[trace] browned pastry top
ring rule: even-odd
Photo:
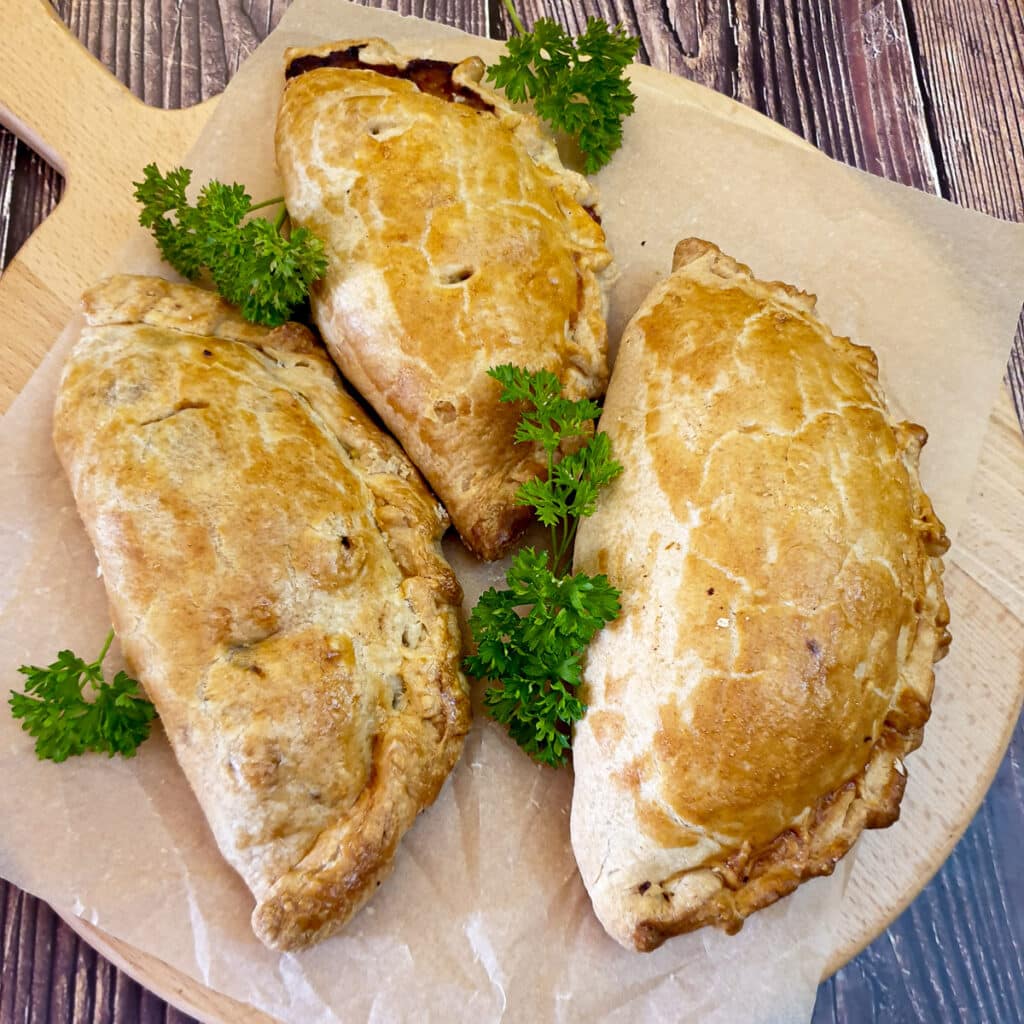
[[[252,326],[209,291],[151,278],[115,277],[85,295],[87,325],[65,368],[55,414],[55,443],[99,558],[115,624],[129,663],[158,707],[164,728],[227,858],[255,894],[254,930],[270,946],[291,950],[340,928],[387,874],[399,837],[437,793],[457,757],[469,722],[466,684],[459,669],[458,583],[438,548],[447,518],[396,444],[374,427],[339,382],[325,352],[304,328],[291,323],[274,330]]]
[[[570,398],[601,395],[607,379],[602,283],[611,258],[594,212],[596,199],[586,180],[562,167],[556,151],[533,117],[514,111],[502,96],[482,84],[483,64],[475,57],[455,65],[402,55],[380,40],[350,40],[286,54],[288,78],[277,125],[277,152],[290,215],[325,239],[331,259],[328,274],[313,292],[315,321],[342,372],[379,413],[445,504],[467,546],[485,558],[497,557],[526,525],[530,513],[513,502],[519,483],[537,474],[544,463],[535,447],[511,442],[519,410],[499,402],[500,387],[486,375],[487,368],[506,362],[556,372]]]
[[[601,422],[626,470],[579,532],[576,567],[606,573],[623,592],[623,616],[600,634],[590,649],[584,682],[588,713],[575,738],[574,847],[598,914],[618,941],[648,950],[669,935],[711,922],[735,929],[746,915],[790,891],[804,878],[830,871],[863,829],[894,822],[906,779],[901,757],[919,744],[930,705],[934,660],[946,653],[948,614],[940,587],[944,532],[919,484],[917,464],[925,433],[919,426],[892,422],[880,389],[874,353],[833,335],[814,313],[814,298],[780,283],[764,283],[708,242],[680,242],[672,275],[648,297],[626,330]]]

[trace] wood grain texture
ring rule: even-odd
[[[12,199],[14,187],[15,167],[19,145],[17,138],[10,132],[2,131],[0,135],[0,266],[5,265],[9,258],[7,252],[10,235],[10,224],[12,209]]]
[[[533,0],[519,5],[527,20],[546,12],[576,30],[590,13],[623,21],[643,38],[642,59],[718,89],[761,110],[847,163],[1002,216],[1024,220],[1022,121],[1024,117],[1024,11],[1020,3],[835,0],[829,2],[742,0],[681,0],[660,4],[619,0],[551,0],[547,7]],[[943,871],[887,933],[821,989],[815,1024],[834,1021],[1024,1020],[1024,882],[1018,852],[1024,836],[1024,725],[1018,726],[1010,752],[978,817]],[[146,102],[176,108],[216,94],[248,53],[274,26],[287,5],[273,0],[59,0],[57,8],[79,38]],[[187,1021],[94,953],[44,905],[0,881],[0,1022]],[[0,136],[0,257],[7,260],[60,197],[60,177],[6,132]],[[378,3],[478,32],[505,33],[499,3],[423,2]],[[1021,336],[1008,372],[1021,415],[1024,392],[1024,347]]]
[[[967,5],[954,0],[933,0],[910,6],[913,39],[930,133],[937,141],[938,165],[942,194],[960,204],[1007,220],[1024,220],[1024,0],[975,0]],[[1019,420],[1024,428],[1024,320],[1023,316],[1007,371]]]
[[[63,191],[63,180],[55,169],[7,130],[0,127],[0,244],[1,266],[5,266],[36,227],[45,219],[58,203]]]
[[[3,957],[0,967],[0,1021],[11,1024],[124,1024],[188,1024],[193,1019],[165,1003],[109,963],[65,925],[47,905],[24,894],[7,883],[0,883],[0,947]]]
[[[5,408],[33,371],[42,353],[72,314],[79,294],[100,275],[110,253],[100,241],[114,233],[121,238],[137,219],[137,207],[132,198],[132,181],[139,177],[147,150],[178,154],[186,149],[211,111],[205,105],[172,112],[146,106],[111,75],[105,66],[81,47],[56,15],[39,0],[20,17],[11,17],[26,0],[3,0],[4,31],[0,35],[0,120],[68,175],[63,201],[23,245],[0,280],[0,300],[5,306],[4,376],[0,392],[0,409]],[[19,179],[16,174],[12,206],[18,218],[34,215],[33,202],[17,202]],[[56,197],[45,188],[53,179],[44,175],[36,179],[43,187],[32,197],[46,208]],[[55,77],[53,67],[64,69]]]
[[[1024,1019],[1024,876],[1020,870],[1020,838],[1024,833],[1024,725],[1018,726],[1008,754],[977,817],[939,874],[909,909],[872,945],[820,989],[813,1024],[850,1021],[867,1024],[886,1024],[893,1021],[924,1021],[1016,1022]]]

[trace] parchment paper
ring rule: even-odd
[[[288,1021],[798,1021],[809,1020],[848,866],[751,919],[736,938],[707,930],[670,941],[653,955],[627,954],[606,937],[592,914],[568,845],[571,772],[537,768],[478,712],[463,758],[439,798],[402,842],[393,877],[343,934],[302,955],[278,955],[263,949],[248,929],[251,896],[219,856],[200,812],[159,730],[131,762],[90,756],[62,766],[37,762],[16,722],[0,712],[0,875],[219,990]],[[932,432],[924,463],[925,483],[953,536],[963,516],[987,418],[1001,378],[1024,290],[1024,231],[842,167],[727,102],[647,69],[636,69],[637,112],[627,124],[624,149],[599,177],[605,225],[622,274],[611,296],[610,332],[613,340],[647,289],[668,271],[674,241],[691,233],[710,238],[763,276],[786,280],[818,294],[823,315],[833,328],[877,349],[892,404]],[[17,664],[47,663],[61,646],[91,656],[110,623],[94,558],[50,446],[50,413],[59,368],[79,325],[72,323],[0,425],[0,667],[13,685]],[[246,182],[257,197],[278,193],[271,137],[281,82],[280,57],[285,45],[375,34],[447,57],[496,54],[497,44],[423,22],[327,0],[300,0],[233,80],[189,162],[199,183],[213,176]],[[445,542],[471,607],[480,591],[503,576],[504,565],[479,566],[454,542]],[[141,236],[130,241],[115,269],[159,271],[151,245]],[[940,671],[939,686],[957,685]],[[120,667],[116,647],[107,667]]]

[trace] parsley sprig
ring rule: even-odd
[[[193,206],[185,195],[193,172],[181,166],[162,175],[155,163],[145,167],[143,181],[134,183],[136,199],[142,207],[138,222],[151,230],[164,260],[190,280],[207,270],[219,292],[252,322],[274,327],[284,323],[309,292],[311,285],[326,272],[327,260],[322,241],[305,227],[293,228],[288,236],[281,232],[288,214],[280,197],[254,204],[243,185],[212,181],[203,186]],[[282,203],[282,209],[274,222],[260,217],[246,219],[255,211]]]
[[[97,659],[88,664],[69,650],[60,651],[56,661],[47,667],[21,666],[18,671],[27,677],[24,694],[12,690],[9,701],[13,716],[22,721],[22,729],[36,738],[35,751],[39,758],[62,762],[68,758],[89,751],[133,757],[138,746],[149,736],[151,724],[157,713],[153,705],[139,693],[137,682],[121,670],[109,684],[104,679],[101,667],[115,635],[111,629]],[[88,701],[83,692],[88,683],[95,698]]]
[[[533,101],[536,112],[555,128],[575,137],[585,157],[585,171],[592,174],[605,165],[622,143],[624,118],[634,111],[635,97],[623,72],[637,54],[639,39],[629,36],[621,23],[612,28],[602,19],[589,17],[585,31],[574,40],[556,21],[540,17],[528,33],[510,0],[503,1],[517,34],[507,42],[507,54],[487,70],[487,76],[514,102]]]
[[[598,492],[623,470],[612,456],[608,436],[592,432],[592,422],[600,413],[599,407],[589,400],[571,401],[562,396],[559,380],[549,371],[532,372],[509,365],[493,368],[488,373],[503,386],[501,401],[527,404],[515,435],[516,442],[538,442],[547,454],[547,479],[529,481],[518,488],[517,503],[532,507],[541,523],[551,528],[551,553],[525,548],[517,552],[506,575],[507,590],[486,590],[470,615],[470,628],[478,651],[465,660],[466,671],[477,678],[499,683],[485,692],[484,704],[493,719],[507,726],[511,737],[537,761],[556,767],[566,763],[573,723],[581,719],[586,709],[576,692],[581,680],[581,659],[596,631],[619,615],[619,593],[603,575],[569,574],[563,568],[570,555],[579,519],[594,513]],[[556,454],[565,442],[580,443],[576,450],[556,462]]]
[[[540,444],[546,454],[547,468],[545,478],[526,481],[517,492],[517,504],[532,507],[540,523],[550,529],[553,567],[560,569],[571,551],[579,520],[594,513],[598,491],[622,472],[622,465],[612,458],[609,437],[602,432],[594,434],[593,421],[600,416],[600,407],[591,400],[570,400],[563,397],[559,380],[552,372],[543,370],[531,372],[512,364],[491,368],[487,373],[502,385],[501,402],[523,402],[526,406],[514,435],[515,442]],[[575,439],[588,439],[556,462],[556,453]]]

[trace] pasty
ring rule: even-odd
[[[114,623],[129,664],[158,708],[166,733],[226,857],[255,894],[254,930],[271,947],[290,950],[317,941],[340,927],[372,894],[391,866],[397,843],[421,809],[433,801],[459,754],[469,718],[466,682],[460,671],[459,585],[438,549],[447,518],[396,444],[381,433],[343,389],[324,351],[299,324],[270,329],[252,326],[210,292],[153,278],[114,277],[85,294],[86,326],[64,370],[55,412],[54,441],[101,565]]]
[[[918,457],[927,435],[918,425],[893,422],[881,392],[874,353],[833,335],[814,313],[815,299],[784,284],[763,282],[709,243],[690,238],[677,245],[673,274],[651,292],[625,331],[601,422],[625,471],[600,500],[596,514],[580,525],[575,568],[605,574],[622,590],[622,615],[596,637],[587,654],[583,698],[589,707],[574,740],[573,847],[597,916],[623,946],[650,951],[669,936],[712,923],[734,932],[749,914],[775,901],[812,876],[829,873],[863,830],[895,822],[906,779],[903,757],[919,745],[930,708],[934,662],[946,653],[948,614],[941,583],[944,531],[919,483]]]
[[[326,241],[330,269],[311,294],[314,319],[343,374],[373,407],[441,498],[466,545],[482,558],[497,558],[526,526],[531,513],[513,501],[520,482],[538,475],[546,463],[537,447],[512,443],[520,409],[500,403],[501,388],[485,372],[504,362],[556,373],[568,398],[599,397],[608,381],[602,283],[611,260],[596,215],[596,197],[584,178],[566,170],[534,117],[513,110],[502,96],[480,82],[485,65],[476,57],[454,64],[402,55],[380,39],[339,42],[286,53],[286,86],[277,124],[277,155],[290,216]]]

